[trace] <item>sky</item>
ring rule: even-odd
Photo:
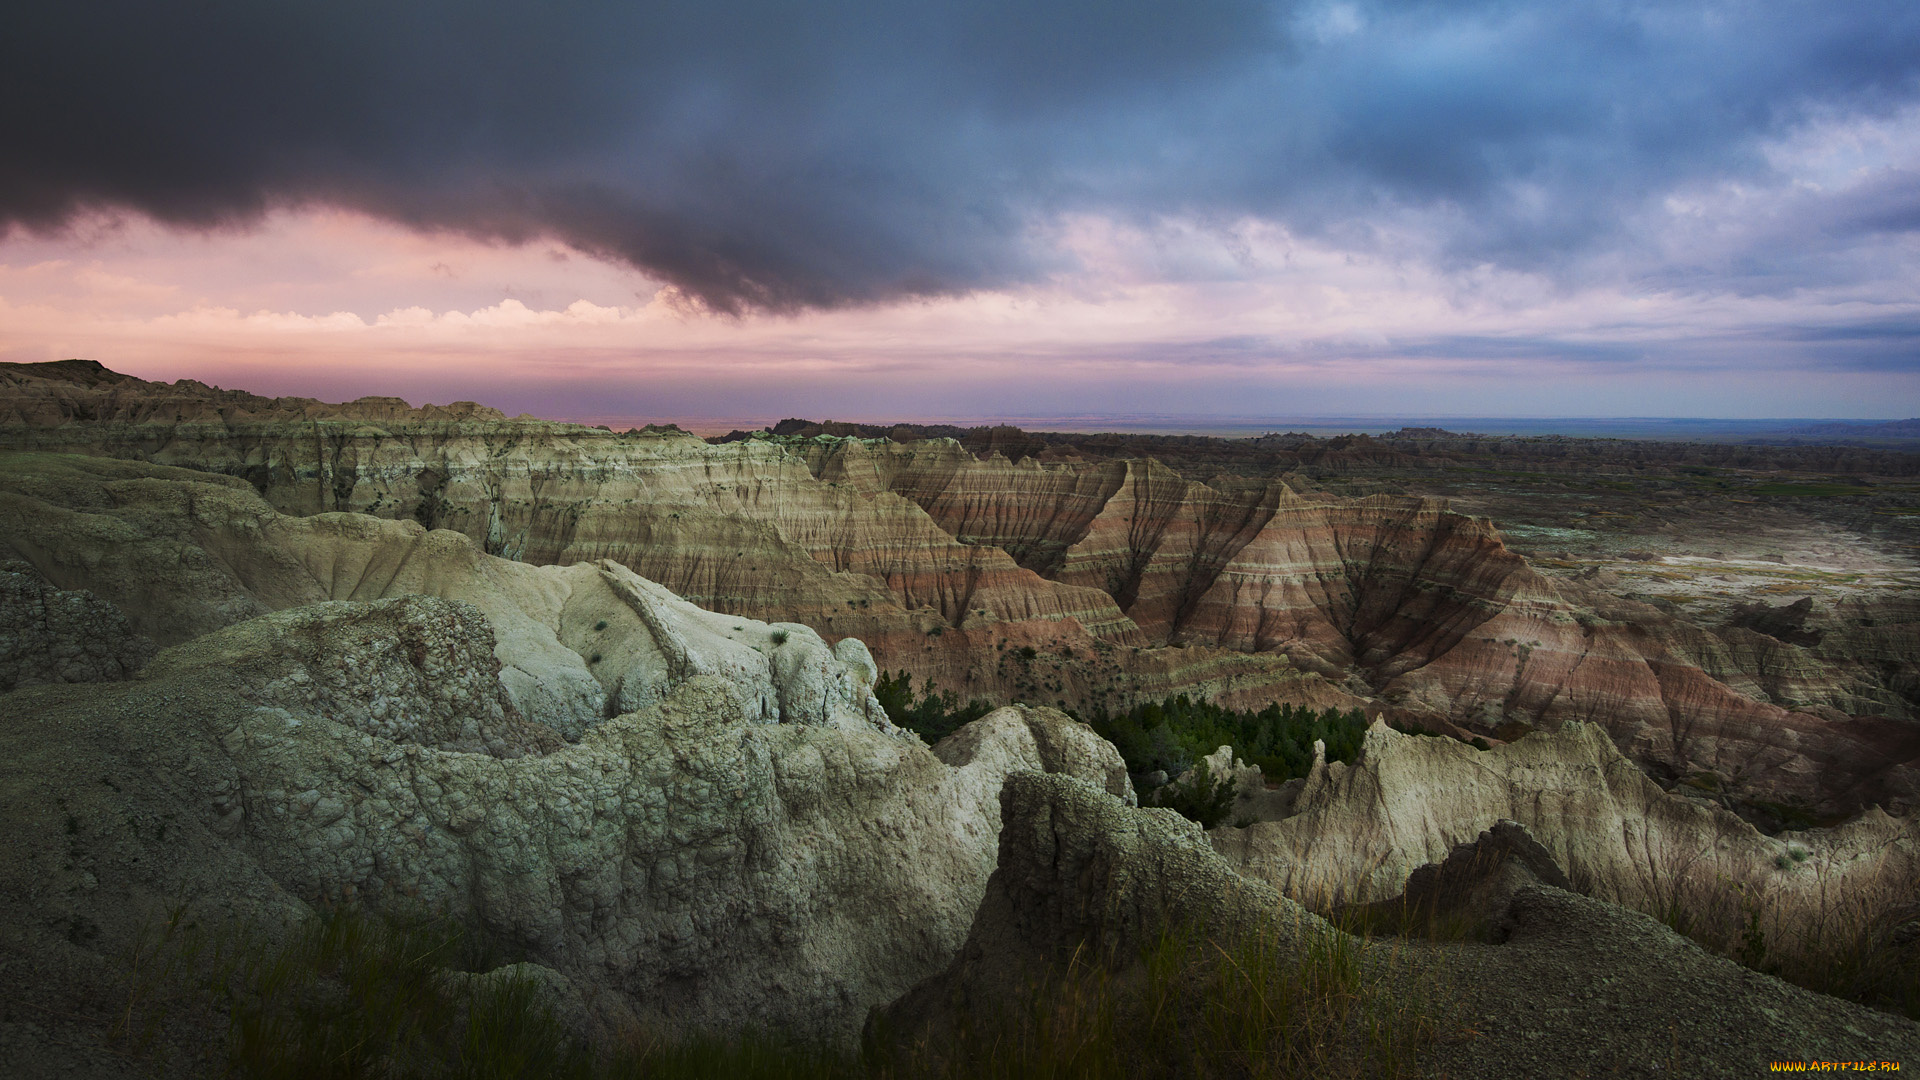
[[[0,51],[0,361],[86,357],[149,379],[191,378],[261,393],[463,400],[563,419],[1406,416],[1906,417],[1920,415],[1920,7],[1909,0],[894,0],[504,3],[499,0],[200,0],[192,5],[76,0],[11,13]]]

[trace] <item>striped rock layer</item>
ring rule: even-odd
[[[37,374],[19,365],[0,373],[0,447],[134,458],[242,478],[283,515],[351,511],[464,533],[486,553],[533,564],[618,563],[709,610],[808,625],[827,640],[864,639],[879,665],[972,698],[1115,707],[1185,691],[1242,707],[1274,701],[1367,706],[1406,722],[1497,737],[1592,720],[1644,769],[1752,798],[1805,801],[1827,809],[1920,803],[1920,731],[1909,720],[1913,667],[1914,611],[1813,651],[1745,630],[1706,631],[1647,606],[1537,573],[1487,522],[1414,496],[1347,499],[1295,491],[1281,481],[1222,476],[1202,484],[1146,459],[1049,463],[975,456],[952,440],[756,439],[715,446],[674,430],[614,431],[491,415],[463,406],[410,410],[386,400],[342,406],[108,377],[95,370]]]

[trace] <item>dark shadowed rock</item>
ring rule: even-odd
[[[1645,915],[1526,878],[1565,879],[1522,830],[1497,827],[1411,886],[1416,895],[1473,902],[1495,886],[1516,885],[1506,901],[1510,931],[1504,942],[1406,942],[1360,949],[1361,963],[1395,980],[1410,972],[1437,972],[1443,990],[1425,1000],[1413,982],[1392,984],[1406,1004],[1429,1011],[1441,1035],[1420,1064],[1431,1075],[1502,1078],[1634,1076],[1745,1077],[1763,1073],[1774,1060],[1911,1060],[1920,1054],[1920,1024],[1800,988],[1714,956]],[[1241,880],[1202,844],[1197,830],[1164,811],[1128,808],[1091,786],[1064,776],[1011,776],[1003,787],[1000,860],[961,953],[949,968],[875,1014],[869,1032],[936,1050],[963,1019],[1029,999],[1041,975],[1074,955],[1110,958],[1121,967],[1168,928],[1201,927],[1209,940],[1226,940],[1255,927],[1276,929],[1273,948],[1296,952],[1316,933],[1341,933],[1257,884]]]
[[[82,683],[128,679],[154,656],[154,642],[134,631],[124,613],[87,590],[62,590],[48,583],[30,564],[13,560],[0,562],[0,692],[42,683]]]
[[[1727,621],[1727,625],[1750,629],[1787,644],[1806,646],[1818,645],[1823,637],[1820,631],[1808,629],[1806,625],[1812,610],[1812,597],[1804,597],[1792,603],[1776,607],[1764,604],[1741,605]]]
[[[1164,933],[1192,928],[1223,941],[1257,929],[1273,929],[1284,944],[1304,927],[1326,927],[1324,922],[1261,883],[1240,877],[1211,849],[1201,828],[1170,810],[1133,807],[1081,779],[1057,774],[1020,773],[1009,776],[1001,790],[1002,823],[998,861],[965,943],[950,967],[875,1014],[869,1030],[914,1040],[945,1029],[962,1015],[987,1015],[1025,994],[1050,971],[1075,955],[1104,958],[1124,967]]]
[[[1393,926],[1404,932],[1458,934],[1496,941],[1503,940],[1511,929],[1507,908],[1516,892],[1530,886],[1547,886],[1571,892],[1576,890],[1549,853],[1520,823],[1503,819],[1473,841],[1456,846],[1443,862],[1423,865],[1409,875],[1402,897],[1361,905],[1350,905],[1337,912],[1336,921],[1356,920],[1365,926]]]

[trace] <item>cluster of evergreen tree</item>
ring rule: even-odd
[[[914,698],[913,677],[909,672],[902,671],[893,674],[881,673],[874,686],[875,696],[893,723],[916,733],[930,746],[965,724],[981,717],[994,707],[988,703],[977,699],[963,704],[955,693],[937,691],[929,684],[917,702]]]
[[[1140,774],[1159,770],[1175,777],[1223,744],[1234,747],[1236,757],[1261,768],[1267,779],[1274,782],[1305,775],[1311,765],[1313,742],[1324,740],[1328,761],[1351,761],[1358,755],[1367,722],[1360,711],[1320,710],[1276,703],[1256,712],[1237,711],[1181,695],[1114,714],[1101,711],[1081,718],[1118,748],[1131,773]],[[993,706],[978,699],[962,704],[957,695],[927,687],[916,701],[911,673],[882,674],[873,689],[892,722],[917,733],[930,744],[989,711]]]
[[[1360,710],[1315,709],[1274,703],[1257,712],[1237,711],[1182,695],[1113,715],[1101,712],[1085,719],[1118,749],[1134,774],[1162,770],[1172,777],[1222,745],[1232,745],[1236,758],[1259,767],[1271,783],[1305,775],[1312,764],[1314,741],[1325,741],[1327,760],[1350,762],[1359,754],[1367,722]]]

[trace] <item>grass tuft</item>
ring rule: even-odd
[[[577,1041],[547,1007],[538,981],[509,967],[473,977],[460,969],[491,962],[457,925],[440,919],[393,920],[344,907],[326,912],[278,940],[241,928],[205,934],[176,914],[136,950],[126,1007],[112,1035],[123,1049],[151,1049],[156,1028],[173,1028],[162,1041],[178,1047],[187,1028],[211,1049],[205,1074],[257,1080],[505,1080],[516,1076],[569,1080],[956,1080],[960,1078],[1395,1077],[1414,1075],[1417,1056],[1439,1030],[1428,1008],[1435,983],[1400,951],[1365,942],[1310,919],[1221,941],[1189,928],[1165,932],[1139,955],[1098,963],[1085,948],[986,1015],[958,1017],[949,1038],[905,1043],[873,1039],[859,1056],[792,1042],[773,1033],[746,1031],[734,1037],[679,1039],[630,1033],[613,1045],[591,1049]]]
[[[1417,1075],[1419,1054],[1441,1031],[1430,1007],[1437,982],[1401,949],[1377,946],[1313,921],[1288,928],[1273,926],[1224,942],[1190,928],[1169,929],[1130,963],[1092,961],[1086,948],[987,1015],[961,1015],[950,1032],[869,1053],[867,1075],[882,1080],[1016,1080],[1020,1078],[1180,1078],[1397,1077]]]

